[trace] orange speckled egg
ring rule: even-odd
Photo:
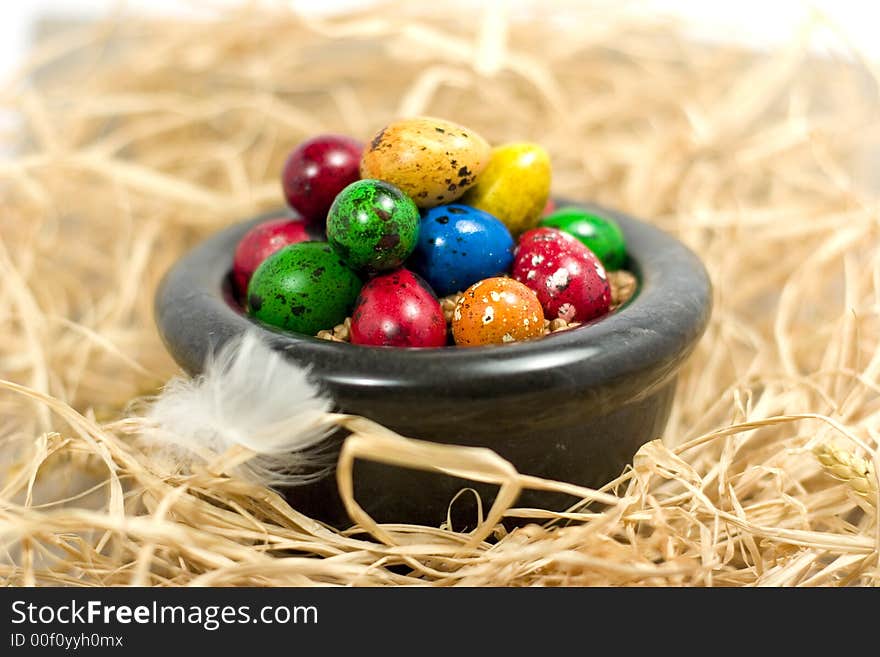
[[[514,342],[543,336],[544,318],[542,308],[534,292],[523,284],[510,278],[494,277],[477,282],[466,290],[458,302],[453,313],[452,330],[455,343],[460,346],[476,346]]]

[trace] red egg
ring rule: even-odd
[[[435,295],[423,280],[406,269],[398,269],[389,273],[378,275],[364,285],[356,302],[351,321],[351,343],[362,345],[408,347],[440,347],[446,344],[446,324],[441,307]]]
[[[542,217],[546,216],[550,214],[556,210],[556,204],[553,198],[548,198],[544,208],[541,213]]]
[[[297,220],[292,220],[287,216],[263,222],[250,229],[239,242],[234,253],[233,268],[233,279],[237,291],[243,299],[252,275],[259,265],[268,257],[285,246],[311,239],[307,232],[304,222]]]
[[[611,300],[611,292],[604,268],[598,258],[585,246],[571,235],[552,228],[536,228],[523,234],[516,252],[512,272],[513,278],[531,288],[536,294],[544,310],[546,318],[551,320],[560,318],[570,322],[584,322],[600,316],[608,312]]]
[[[282,172],[282,185],[286,199],[291,208],[297,211],[310,226],[323,227],[329,209],[338,193],[348,185],[359,179],[359,166],[363,148],[361,143],[347,136],[329,134],[318,136],[300,144],[289,155]]]
[[[582,244],[571,234],[555,228],[547,227],[539,227],[530,230],[522,234],[517,243],[517,252],[533,248],[537,244],[544,244],[549,242],[558,244],[559,248],[573,248],[577,249],[576,244]]]

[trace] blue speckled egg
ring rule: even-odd
[[[449,204],[435,207],[425,211],[421,220],[418,243],[412,256],[411,267],[425,279],[440,297],[466,289],[475,282],[509,271],[513,261],[514,241],[509,231],[501,221],[484,211],[463,204]]]

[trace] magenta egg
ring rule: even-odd
[[[362,345],[408,347],[440,347],[446,344],[447,337],[446,324],[440,304],[433,292],[423,280],[405,268],[376,276],[364,285],[356,302],[351,321],[351,343]]]
[[[598,317],[608,312],[611,300],[611,292],[604,268],[598,258],[585,246],[571,235],[552,228],[537,228],[523,233],[516,251],[512,272],[513,278],[527,286],[535,292],[544,310],[546,318],[551,320],[559,318],[569,322],[584,322]]]
[[[311,239],[306,229],[304,222],[286,217],[281,217],[263,222],[250,229],[242,238],[235,249],[233,263],[233,278],[236,290],[241,297],[245,295],[250,278],[259,265],[268,257],[285,246]]]
[[[322,228],[335,197],[345,187],[359,179],[359,166],[363,148],[362,144],[356,140],[342,135],[327,134],[317,136],[297,146],[288,156],[282,172],[282,185],[285,197],[290,207],[297,211],[309,225]]]

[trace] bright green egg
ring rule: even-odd
[[[627,261],[627,250],[624,236],[618,224],[613,220],[577,207],[563,207],[544,217],[540,222],[541,226],[554,228],[573,235],[594,253],[608,270],[618,270],[624,267]]]
[[[420,223],[419,211],[413,200],[395,186],[383,181],[371,179],[362,179],[347,186],[338,194],[328,213],[326,231],[329,242],[345,263],[357,270],[370,273],[398,268],[414,250],[418,239]]]
[[[298,333],[313,335],[324,329],[330,329],[343,322],[350,312],[362,286],[362,279],[347,266],[326,242],[302,242],[285,247],[267,258],[255,271],[248,286],[247,311],[253,317],[267,324]]]

